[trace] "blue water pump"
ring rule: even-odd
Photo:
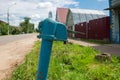
[[[37,76],[36,80],[46,80],[47,78],[48,70],[50,59],[51,54],[52,46],[54,40],[62,41],[66,42],[67,40],[67,30],[64,24],[54,21],[48,18],[40,22],[38,27],[39,29],[40,35],[38,35],[38,38],[42,38],[42,40],[40,54],[38,66]]]

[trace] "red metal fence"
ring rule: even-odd
[[[86,27],[87,23],[85,22],[78,24],[75,25],[75,31],[79,32],[86,33]],[[75,34],[75,38],[86,38],[86,35],[80,34],[76,33],[78,34]]]
[[[86,33],[86,35],[79,34],[75,34],[75,38],[84,38],[89,39],[104,40],[109,40],[110,36],[110,18],[108,17],[103,17],[105,18],[93,19],[95,20],[90,20],[89,23],[85,22],[81,23],[75,25],[75,31],[80,32]]]

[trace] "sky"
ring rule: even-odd
[[[100,10],[104,11],[108,16],[109,14],[109,12],[104,10],[104,9],[109,7],[108,0],[0,0],[0,20],[6,21],[7,23],[7,13],[9,8],[9,12],[10,18],[9,16],[10,22],[9,20],[10,24],[11,25],[18,26],[20,22],[24,21],[24,17],[29,17],[31,18],[30,22],[35,24],[35,27],[37,27],[39,22],[44,19],[48,17],[49,10],[50,11],[51,11],[53,15],[53,19],[55,19],[56,13],[57,6],[58,7],[73,8],[90,9]]]

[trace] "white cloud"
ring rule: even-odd
[[[33,14],[35,15],[31,15],[30,18],[38,18],[42,17],[38,14]]]
[[[55,19],[56,9],[58,7],[70,7],[71,5],[75,7],[77,7],[79,4],[80,3],[73,0],[0,0],[0,19],[5,20],[3,21],[7,21],[7,10],[9,7],[10,21],[11,19],[10,24],[18,26],[16,25],[19,25],[20,22],[23,21],[24,17],[28,16],[29,17],[31,18],[31,22],[35,22],[33,23],[38,24],[38,22],[45,18],[49,17],[48,16],[49,11],[53,11],[52,12]],[[12,5],[15,3],[16,1],[16,5]]]
[[[38,3],[37,8],[44,8],[44,9],[48,8],[52,8],[53,6],[54,5],[50,2],[40,2],[42,3]]]

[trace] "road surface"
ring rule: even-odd
[[[21,35],[16,35],[4,36],[0,36],[0,46],[3,45],[13,42],[19,40],[29,38],[36,37],[37,34],[19,34]]]
[[[16,35],[12,36],[13,35],[7,36],[0,36],[0,80],[4,80],[9,77],[14,68],[18,66],[18,65],[22,63],[26,55],[32,48],[34,43],[37,39],[37,37],[36,39],[37,34],[24,34],[20,35]]]

